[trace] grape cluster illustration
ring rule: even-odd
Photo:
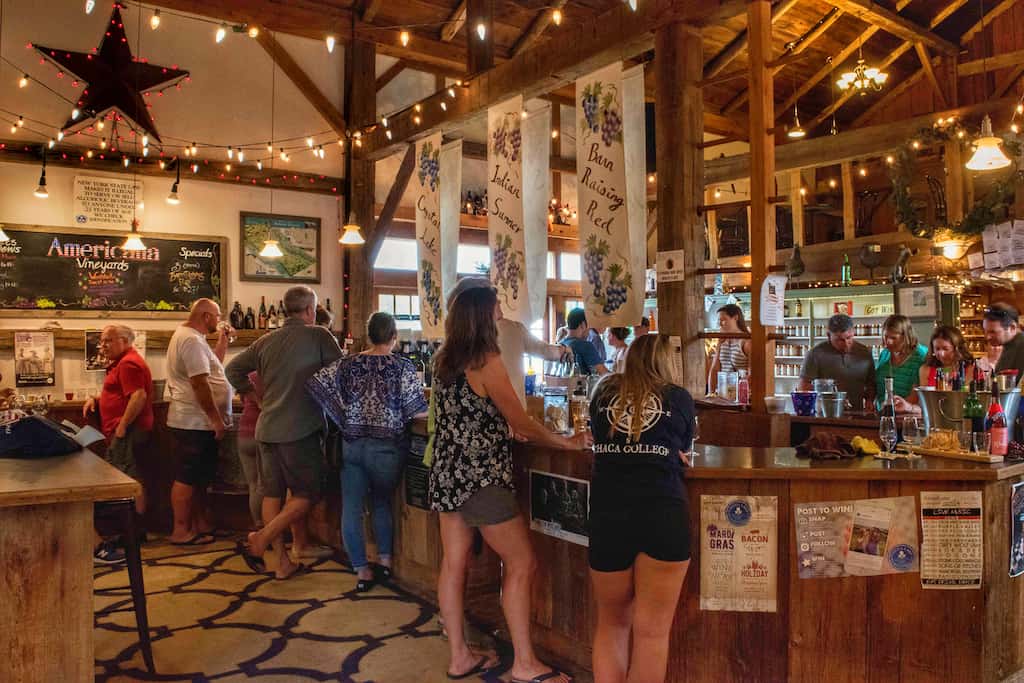
[[[502,156],[512,162],[518,161],[520,155],[522,137],[519,114],[506,114],[503,119],[501,125],[494,130],[491,135],[491,151],[496,156]]]
[[[625,304],[632,288],[632,279],[623,263],[614,262],[605,267],[605,263],[610,255],[610,245],[605,239],[599,239],[597,235],[590,235],[586,240],[583,256],[583,265],[587,283],[592,289],[592,298],[602,309],[605,314],[613,313]]]
[[[605,291],[605,298],[603,306],[603,313],[609,314],[617,310],[626,302],[631,278],[628,274],[623,278],[623,269],[621,265],[617,263],[612,263],[608,269],[609,281]]]
[[[423,145],[419,160],[419,166],[418,177],[421,186],[425,186],[428,179],[430,184],[430,190],[435,191],[438,185],[439,171],[439,150],[434,150],[431,142],[428,142]]]
[[[435,273],[433,265],[430,261],[424,259],[421,263],[421,281],[422,289],[427,305],[427,311],[429,314],[429,325],[438,325],[441,315],[441,296],[440,283],[435,280]]]
[[[588,283],[593,285],[593,297],[599,297],[603,296],[602,281],[604,269],[604,261],[609,252],[609,244],[604,240],[598,241],[597,235],[591,235],[587,240],[584,255],[584,270]]]
[[[600,82],[594,82],[586,87],[581,98],[581,104],[586,121],[581,126],[584,131],[590,133],[601,133],[601,138],[604,145],[609,146],[614,142],[622,142],[623,122],[618,101],[618,93],[616,88],[610,86],[606,91]]]
[[[522,269],[523,255],[512,248],[512,240],[510,236],[500,234],[496,237],[492,260],[492,281],[501,289],[506,292],[510,292],[512,300],[517,300],[521,283],[524,279],[524,274]]]

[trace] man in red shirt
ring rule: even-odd
[[[89,398],[82,410],[87,418],[89,413],[98,408],[102,431],[108,440],[107,459],[127,475],[139,480],[135,454],[148,439],[153,427],[153,390],[151,373],[144,359],[133,347],[134,332],[126,326],[114,324],[103,328],[100,339],[100,351],[108,362],[106,375],[98,401]],[[141,514],[145,508],[144,492],[136,499],[136,509]]]

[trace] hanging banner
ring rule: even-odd
[[[457,281],[457,256],[461,214],[462,160],[463,143],[460,139],[442,145],[440,157],[440,238],[442,306],[446,302],[447,298]],[[440,333],[437,338],[443,337],[443,324]]]
[[[416,194],[416,236],[418,260],[418,287],[420,295],[420,322],[424,339],[439,339],[444,336],[444,297],[455,285],[456,254],[458,249],[459,223],[459,187],[462,182],[461,170],[456,171],[459,177],[451,179],[450,183],[455,185],[456,200],[453,209],[442,211],[442,204],[449,204],[449,194],[441,190],[445,183],[441,168],[441,134],[437,133],[416,142],[417,177]],[[450,170],[452,163],[452,153],[444,153],[445,170]],[[458,141],[460,162],[456,168],[461,169],[462,143]],[[455,225],[449,215],[445,221],[445,215],[455,210]],[[453,226],[455,234],[455,245],[451,245]],[[452,261],[444,267],[444,260]]]
[[[579,229],[584,275],[582,288],[588,322],[593,327],[632,325],[643,313],[644,271],[646,264],[645,132],[642,66],[625,71],[617,63],[581,78],[576,83],[577,105],[577,162]]]
[[[774,496],[745,496],[701,495],[700,609],[707,610],[757,612],[777,612],[778,552],[777,526],[778,498]]]
[[[547,209],[550,193],[550,104],[532,110],[524,116],[523,97],[517,96],[488,109],[488,231],[491,254],[491,279],[497,289],[505,317],[529,325],[543,315],[546,297]]]
[[[133,219],[143,211],[136,204],[143,198],[143,181],[127,179],[93,176],[74,176],[73,214],[75,225],[81,227],[93,227],[126,230],[131,226]]]
[[[929,589],[980,589],[983,573],[983,504],[981,491],[921,491],[922,554],[920,575],[922,588]]]
[[[842,501],[803,503],[794,505],[797,546],[798,571],[800,579],[829,578],[857,575],[865,576],[918,571],[919,561],[916,510],[916,502],[913,496]]]
[[[43,331],[39,332],[14,332],[15,387],[53,387],[55,383],[55,366],[54,337],[52,332]]]

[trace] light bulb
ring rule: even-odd
[[[447,111],[447,106],[446,102],[442,101],[441,103],[440,101],[440,107],[442,110],[443,111]]]
[[[126,168],[130,165],[130,161],[128,157],[124,156],[122,161],[124,166]]]
[[[647,177],[647,181],[649,184],[655,182],[656,178],[654,174],[649,174]]]
[[[551,135],[552,139],[557,139],[559,135],[559,131],[556,129],[551,130]]]
[[[195,142],[193,142],[190,148],[190,152],[192,156],[196,156],[198,148]]]
[[[218,45],[226,38],[227,28],[226,24],[221,24],[217,29],[215,35],[215,41]]]
[[[18,133],[17,132],[18,129],[16,125],[12,124],[10,129],[12,134]]]
[[[166,199],[167,203],[172,205],[176,205],[180,204],[180,199],[178,195],[178,182],[173,183],[171,191]]]
[[[101,139],[99,145],[101,149],[106,149],[107,145],[107,143],[105,139]]]
[[[859,169],[859,173],[861,177],[866,177],[868,172],[866,167],[862,167]]]
[[[88,158],[92,158],[94,153],[93,152],[91,149],[89,150],[87,150],[86,155]]]
[[[894,157],[891,155],[887,155],[886,158],[886,163],[891,166],[894,162]]]
[[[916,150],[920,149],[920,142],[916,140],[913,140],[911,144],[912,148]]]
[[[306,139],[306,143],[309,148],[313,148],[314,141],[312,137],[307,137]]]
[[[143,135],[142,139],[142,143],[144,147],[148,147],[149,143],[149,140],[148,135]]]
[[[150,26],[152,30],[156,30],[159,26],[161,21],[160,13],[160,9],[155,9],[153,14],[150,19]]]
[[[486,25],[481,21],[476,24],[476,32],[480,40],[485,40],[486,36]]]
[[[199,169],[199,168],[198,164],[194,163],[191,166],[191,170],[193,174],[197,174]]]
[[[386,136],[389,141],[392,140],[392,134],[391,130],[386,130],[385,133]]]
[[[51,138],[48,142],[48,148],[52,150],[56,143],[54,139]]]
[[[232,165],[231,163],[227,163],[226,165],[225,163],[225,169],[228,173],[229,172],[232,170]]]
[[[714,191],[714,196],[716,199],[721,197],[722,194],[720,188],[716,188]]]
[[[381,119],[381,123],[384,128],[388,128],[388,120],[386,116],[382,116]]]
[[[1016,109],[1017,113],[1022,114],[1024,114],[1024,103],[1021,103],[1017,105]]]
[[[626,4],[628,4],[631,10],[635,12],[637,9],[637,0],[625,0]]]
[[[148,145],[147,147],[143,147],[142,153],[143,157],[148,157],[149,149]]]
[[[24,126],[24,118],[20,115],[17,122],[17,126],[20,128]]]
[[[829,187],[833,189],[837,187],[837,182],[834,178],[830,178],[828,182]]]
[[[266,149],[268,153],[273,153],[273,149],[272,144],[271,142],[268,142],[266,146]]]
[[[403,47],[408,47],[410,40],[410,35],[408,31],[402,30],[399,36],[399,40]]]
[[[19,81],[19,88],[23,88],[27,86],[29,81],[29,77],[28,74],[24,74],[20,80]]]
[[[58,131],[57,138],[57,140],[58,142],[63,140],[64,136],[64,135],[63,131]]]
[[[448,95],[451,99],[455,97],[455,89],[451,87],[449,87],[447,91]]]
[[[145,204],[144,200],[140,199],[137,204],[137,210],[142,211],[144,211],[145,207]]]
[[[86,0],[85,5],[85,12],[87,15],[91,13],[95,7],[95,0]]]
[[[335,47],[336,41],[336,37],[333,35],[327,35],[325,39],[327,49],[329,53],[333,53]]]
[[[72,109],[71,116],[72,120],[76,120],[80,116],[80,112],[78,108],[77,107]]]
[[[259,33],[259,27],[255,25],[248,27],[248,36],[254,39],[258,37]]]
[[[264,170],[263,169],[263,164],[261,160],[257,160],[257,169],[260,171]]]
[[[557,26],[561,26],[563,16],[561,10],[557,8],[555,8],[552,13],[551,19],[553,23]]]
[[[127,238],[121,248],[125,251],[135,252],[146,250],[146,246],[136,233],[131,233]]]
[[[244,161],[244,152],[240,147],[237,151],[237,156],[239,163],[243,163]]]
[[[10,241],[10,239],[4,231],[1,225],[0,227],[0,242],[5,242]]]
[[[228,147],[227,150],[227,156],[230,160],[231,159],[233,158],[234,152],[233,148]]]
[[[414,111],[418,113],[421,112],[422,108],[421,104],[417,102],[414,106]]]
[[[102,119],[98,119],[96,123],[96,126],[97,130],[101,130],[102,131],[105,127],[105,123]]]
[[[421,117],[417,115],[413,116],[413,121],[415,125],[419,125],[421,122]],[[361,144],[361,141],[357,140],[357,144]]]
[[[166,168],[166,164],[164,160],[160,160],[158,163],[160,169],[163,170]]]

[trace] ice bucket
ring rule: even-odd
[[[926,430],[941,429],[962,430],[963,402],[969,393],[960,391],[940,391],[930,387],[918,387],[917,390],[920,404],[922,408]],[[1013,426],[1019,406],[1020,390],[1016,388],[1011,391],[1000,393],[1000,402],[1009,424]],[[991,395],[989,391],[978,391],[977,395],[983,407],[987,410]]]

